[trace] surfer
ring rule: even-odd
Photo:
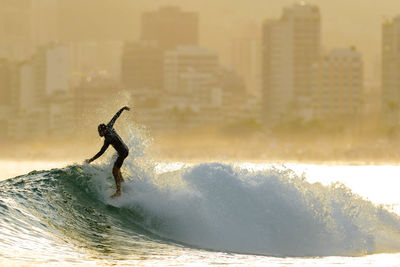
[[[114,177],[117,189],[115,193],[111,197],[117,197],[121,195],[121,183],[124,182],[120,169],[125,159],[129,153],[129,149],[116,132],[113,127],[115,122],[123,111],[125,110],[129,111],[131,109],[129,107],[125,106],[118,111],[107,125],[101,123],[98,127],[98,132],[100,137],[104,137],[104,143],[101,149],[96,155],[89,159],[85,160],[86,163],[90,163],[100,157],[107,149],[110,143],[118,153],[118,157],[114,164],[112,172]]]

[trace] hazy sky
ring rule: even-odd
[[[200,43],[203,47],[219,52],[221,64],[228,65],[230,61],[230,47],[232,38],[248,35],[261,34],[260,26],[264,18],[280,18],[283,7],[292,5],[297,1],[291,0],[117,0],[113,1],[107,0],[59,0],[62,4],[59,16],[65,16],[65,27],[61,29],[62,33],[59,38],[68,40],[68,36],[74,36],[79,39],[91,38],[91,36],[99,36],[112,39],[137,40],[140,35],[140,16],[142,12],[156,10],[159,6],[172,5],[179,5],[186,11],[194,11],[200,13]],[[360,50],[363,55],[366,68],[365,74],[368,80],[374,75],[378,75],[380,71],[381,26],[385,17],[389,18],[400,14],[400,0],[311,0],[307,3],[319,5],[322,18],[322,44],[326,51],[334,47],[348,47],[354,45]]]
[[[329,50],[333,47],[346,47],[354,45],[363,53],[367,77],[372,75],[373,68],[378,66],[380,59],[381,26],[385,17],[389,18],[400,14],[400,0],[314,0],[305,2],[318,5],[322,16],[322,43],[325,49]],[[221,60],[224,64],[229,61],[229,53],[227,49],[231,38],[243,31],[240,26],[252,22],[256,25],[266,18],[280,18],[283,6],[289,6],[299,1],[287,0],[156,0],[146,1],[135,1],[140,8],[151,9],[161,5],[176,4],[181,6],[188,11],[200,11],[200,41],[202,45],[218,51],[221,55]]]

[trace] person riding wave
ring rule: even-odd
[[[103,124],[103,123],[98,126],[98,132],[100,137],[104,137],[104,143],[101,149],[96,155],[89,159],[84,161],[89,164],[98,158],[106,151],[110,144],[114,147],[118,154],[118,157],[114,164],[112,172],[114,177],[117,189],[115,193],[111,197],[117,197],[121,195],[121,183],[124,182],[120,169],[125,159],[129,154],[129,150],[128,148],[121,138],[117,133],[113,127],[115,122],[124,110],[130,111],[130,107],[125,106],[119,110],[113,117],[107,125]]]

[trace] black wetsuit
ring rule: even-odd
[[[120,109],[114,116],[111,120],[106,126],[106,132],[104,136],[105,140],[103,145],[101,149],[91,160],[92,161],[96,159],[102,155],[107,149],[110,144],[111,144],[118,153],[118,157],[114,165],[116,167],[121,168],[122,165],[124,160],[128,155],[129,154],[129,150],[125,143],[123,142],[121,138],[116,132],[113,128],[113,126],[116,120],[120,115],[124,109]]]

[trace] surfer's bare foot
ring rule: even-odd
[[[112,198],[119,197],[121,195],[121,191],[119,190],[117,190],[116,193],[115,193],[111,196]]]

